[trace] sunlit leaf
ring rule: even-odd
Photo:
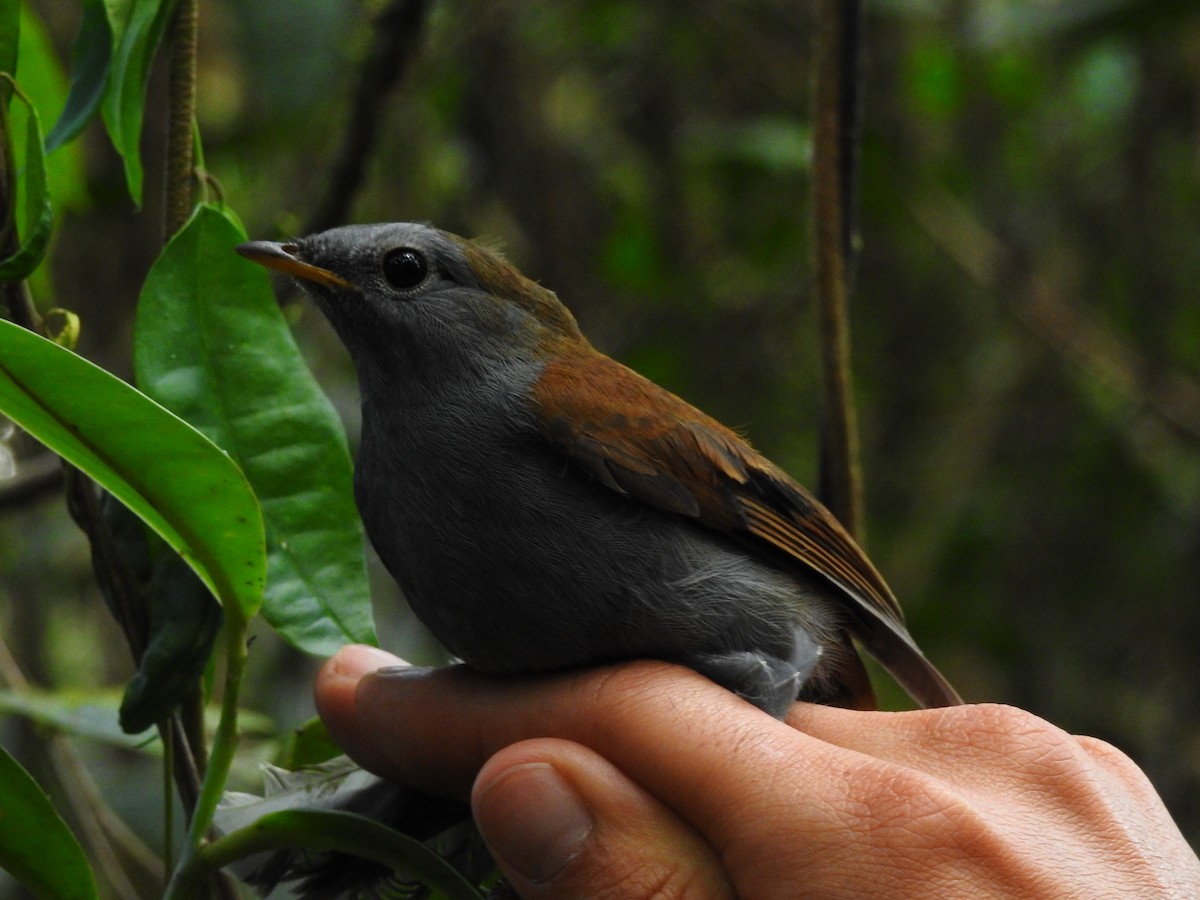
[[[130,508],[184,558],[221,601],[230,620],[243,623],[254,615],[261,602],[265,563],[262,519],[251,489],[233,461],[195,429],[119,379],[72,352],[7,321],[0,321],[0,411],[89,476]]]
[[[375,642],[360,523],[352,498],[352,468],[342,427],[333,408],[314,381],[278,309],[265,272],[231,252],[246,237],[239,224],[219,208],[204,205],[170,243],[148,277],[138,306],[134,361],[139,385],[151,396],[188,421],[233,455],[257,493],[267,525],[268,565],[263,615],[290,642],[309,653],[328,655],[347,642]]]

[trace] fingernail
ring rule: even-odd
[[[418,677],[433,671],[431,667],[418,666],[407,664],[403,665],[391,665],[380,668],[371,673],[375,676],[392,679],[398,679]]]
[[[336,674],[357,678],[369,672],[377,671],[383,668],[404,668],[397,664],[405,662],[393,654],[377,648],[366,645],[349,645],[341,649],[331,660],[331,669]]]
[[[572,786],[550,765],[543,763],[527,763],[507,770],[477,793],[474,802],[475,817],[483,837],[494,855],[531,883],[543,883],[552,880],[580,853],[593,827],[592,816]]]

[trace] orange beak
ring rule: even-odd
[[[329,270],[304,262],[295,255],[298,248],[293,244],[283,244],[265,241],[250,241],[239,245],[235,249],[242,256],[263,266],[281,271],[289,275],[341,290],[359,291],[357,287]]]

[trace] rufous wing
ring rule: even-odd
[[[545,436],[576,465],[613,490],[721,531],[775,561],[792,560],[828,579],[847,598],[852,634],[921,705],[928,707],[961,704],[957,693],[925,658],[908,634],[898,603],[882,577],[830,512],[812,495],[732,431],[669,392],[587,346],[573,353],[559,354],[545,368],[534,389],[534,407]],[[870,688],[858,662],[858,672],[847,672],[847,706],[867,706]]]

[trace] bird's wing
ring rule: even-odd
[[[590,352],[560,357],[547,364],[534,389],[534,405],[540,426],[547,438],[576,463],[609,488],[737,537],[766,556],[796,560],[830,581],[852,602],[856,637],[921,704],[928,706],[960,703],[952,688],[922,655],[905,628],[900,607],[885,581],[833,515],[812,495],[733,432],[669,392],[600,353]]]

